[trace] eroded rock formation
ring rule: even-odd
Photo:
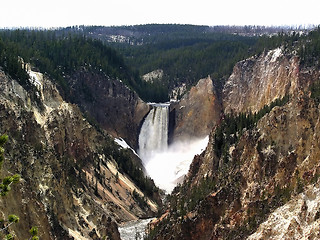
[[[157,211],[157,205],[147,198],[145,206],[141,204],[144,194],[132,181],[129,177],[119,171],[116,161],[117,156],[113,154],[118,151],[119,147],[110,136],[92,126],[84,117],[79,108],[75,105],[65,102],[52,82],[40,73],[31,72],[32,81],[36,88],[28,92],[14,80],[0,71],[0,132],[9,135],[9,141],[5,147],[6,164],[2,170],[3,176],[12,171],[21,175],[21,181],[13,187],[8,196],[0,199],[1,214],[4,218],[10,214],[14,213],[20,216],[20,222],[10,227],[18,239],[29,239],[29,229],[33,226],[38,226],[40,239],[101,239],[105,237],[109,239],[120,239],[116,223],[118,223],[152,215]],[[101,98],[102,92],[98,92],[96,97]],[[103,85],[95,87],[101,91]],[[126,157],[135,157],[127,153]]]
[[[299,61],[296,56],[283,54],[282,48],[278,48],[269,52],[265,52],[259,56],[255,56],[251,58],[242,61],[236,64],[231,75],[225,84],[223,90],[223,108],[225,113],[229,113],[252,112],[256,112],[276,99],[281,98],[288,94],[292,94],[303,84],[299,79]]]
[[[215,124],[219,121],[221,113],[220,101],[218,98],[215,87],[212,78],[208,77],[200,80],[199,81],[196,86],[192,87],[188,93],[184,95],[182,99],[178,102],[171,105],[170,121],[173,122],[173,126],[171,126],[172,132],[171,131],[170,141],[183,140],[194,138],[202,138],[208,135]]]

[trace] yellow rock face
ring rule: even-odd
[[[233,72],[226,83],[223,90],[223,107],[225,113],[253,112],[257,112],[266,105],[268,105],[277,98],[281,98],[288,94],[294,94],[302,85],[299,81],[299,63],[297,57],[289,57],[282,55],[280,48],[267,52],[258,57],[254,57],[240,62],[235,65]]]
[[[183,97],[179,103],[173,106],[172,110],[176,111],[175,112],[175,129],[173,135],[173,140],[181,139],[190,138],[194,137],[199,138],[209,135],[211,130],[218,120],[220,115],[220,107],[214,87],[212,79],[209,77],[204,79],[199,80],[196,86],[192,87],[188,93]]]

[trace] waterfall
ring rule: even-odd
[[[209,136],[201,139],[190,138],[174,142],[168,147],[168,134],[169,112],[169,104],[150,104],[152,108],[146,117],[142,125],[139,136],[139,149],[138,153],[142,161],[147,173],[155,182],[157,186],[163,189],[168,193],[170,193],[176,185],[188,171],[194,155],[199,154],[204,150],[208,142]]]
[[[169,112],[169,104],[151,104],[152,108],[149,113],[145,119],[140,131],[139,140],[139,154],[144,164],[152,157],[155,152],[164,151],[168,148],[168,134]]]

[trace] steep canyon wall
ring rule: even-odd
[[[245,239],[252,233],[251,239],[278,239],[282,236],[292,239],[308,238],[313,239],[319,238],[317,231],[319,227],[319,218],[314,207],[315,202],[311,203],[318,196],[319,180],[319,165],[318,158],[320,149],[319,140],[320,131],[319,126],[319,113],[318,102],[311,98],[310,85],[319,80],[319,68],[305,68],[300,65],[298,57],[293,53],[286,53],[279,48],[237,63],[223,89],[222,96],[222,110],[225,114],[256,113],[266,105],[270,105],[274,100],[289,96],[289,100],[283,105],[274,107],[249,128],[234,133],[237,140],[233,143],[224,146],[224,155],[220,156],[216,150],[217,138],[216,132],[218,128],[214,127],[211,132],[208,146],[202,154],[195,157],[192,163],[188,174],[183,184],[173,191],[171,198],[169,210],[162,216],[161,221],[151,226],[155,229],[151,235],[156,239]],[[281,211],[281,206],[285,209],[292,209],[290,216]],[[294,203],[299,203],[298,207],[293,210]],[[277,222],[276,218],[284,220]]]
[[[221,116],[221,101],[218,96],[216,88],[212,79],[209,76],[198,81],[197,85],[192,87],[189,92],[186,93],[179,102],[171,104],[170,109],[170,134],[169,141],[171,142],[175,141],[202,138],[208,135],[212,129],[219,120]]]
[[[13,213],[20,217],[20,222],[11,226],[11,230],[18,239],[30,239],[29,229],[33,226],[39,226],[39,239],[100,239],[104,237],[111,239],[120,239],[116,223],[153,215],[157,210],[157,205],[146,197],[146,205],[141,205],[141,198],[145,198],[142,192],[129,177],[120,171],[115,160],[120,157],[135,158],[128,153],[120,155],[120,146],[116,145],[110,136],[94,127],[87,121],[78,107],[63,100],[54,84],[47,78],[40,73],[30,71],[36,88],[28,92],[17,82],[0,71],[0,133],[9,135],[9,140],[5,147],[5,164],[2,170],[2,175],[6,175],[10,172],[21,174],[21,181],[12,188],[7,197],[1,198],[1,214],[3,218]]]

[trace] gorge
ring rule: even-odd
[[[308,35],[293,34],[261,37],[226,35],[213,35],[209,32],[168,35],[171,41],[151,44],[163,34],[153,35],[147,31],[138,34],[141,38],[151,34],[149,46],[138,39],[139,45],[115,45],[127,58],[118,57],[115,50],[101,42],[71,35],[55,36],[52,32],[5,31],[0,33],[0,133],[8,135],[8,141],[1,149],[5,157],[0,179],[9,174],[18,173],[21,181],[12,186],[7,196],[0,198],[0,228],[7,231],[0,235],[14,234],[16,239],[29,239],[31,227],[38,226],[40,238],[45,240],[62,239],[121,239],[135,239],[147,224],[146,239],[158,240],[273,239],[319,239],[320,219],[319,198],[320,112],[320,73],[319,62],[320,30],[316,29]],[[144,71],[159,70],[146,82],[139,78],[139,73],[126,65],[126,61],[143,65]],[[179,91],[172,95],[180,99],[167,103],[147,103],[153,92],[157,99],[166,100],[163,96],[171,91]],[[8,215],[14,213],[19,214],[20,221],[6,228]],[[161,61],[150,61],[158,56]],[[171,26],[174,30],[180,26]],[[195,68],[189,66],[194,62]]]
[[[267,51],[237,63],[222,89],[222,103],[223,118],[217,127],[212,128],[208,145],[204,152],[194,158],[184,182],[172,191],[169,208],[154,224],[149,239],[271,239],[298,239],[305,238],[318,239],[319,218],[315,216],[319,184],[319,148],[318,127],[319,123],[318,98],[314,90],[319,83],[319,67],[307,67],[300,62],[298,56],[293,52],[279,48]],[[282,209],[290,209],[286,214]]]

